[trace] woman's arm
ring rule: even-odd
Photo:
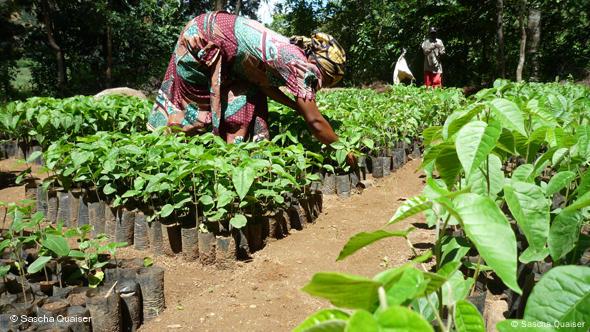
[[[306,100],[302,98],[296,98],[297,110],[299,114],[303,116],[313,135],[321,142],[328,145],[337,141],[338,137],[333,130],[331,126],[325,118],[320,113],[314,100]]]
[[[275,87],[262,87],[263,92],[272,99],[280,103],[297,111],[302,116],[303,116],[313,135],[321,142],[328,145],[338,140],[338,136],[334,132],[327,120],[322,116],[317,107],[315,101],[298,98],[294,101],[277,88]]]

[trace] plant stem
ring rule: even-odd
[[[380,304],[380,308],[385,311],[388,307],[386,292],[382,286],[378,288],[378,295]]]
[[[481,260],[481,256],[478,256],[478,262],[477,260],[476,270],[474,274],[474,283],[470,292],[470,296],[472,296],[475,291],[477,283],[477,281],[480,271]]]
[[[443,322],[441,317],[439,313],[439,311],[442,311],[442,306],[439,307],[437,311],[437,309],[433,304],[429,296],[425,296],[426,299],[433,312],[438,323],[440,327],[444,332],[448,332],[448,330]],[[439,303],[441,302],[441,298],[439,296]]]

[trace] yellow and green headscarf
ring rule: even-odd
[[[316,63],[322,74],[322,87],[332,87],[341,80],[344,74],[344,68],[346,60],[346,55],[344,50],[338,42],[330,35],[325,33],[318,32],[311,35],[311,38],[300,36],[294,36],[290,38],[291,42],[304,50],[308,56],[312,58]]]

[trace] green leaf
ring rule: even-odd
[[[502,163],[499,157],[491,153],[488,157],[488,165],[483,164],[478,168],[473,171],[467,182],[471,187],[472,192],[482,195],[488,195],[488,178],[484,175],[489,171],[489,194],[494,197],[502,190],[505,182],[504,173],[502,170]]]
[[[483,319],[481,315],[477,309],[473,304],[468,301],[464,300],[459,300],[456,305],[454,315],[455,327],[457,332],[484,332],[486,331]]]
[[[416,214],[424,211],[432,207],[432,202],[428,201],[425,196],[420,195],[411,198],[405,201],[396,211],[394,215],[387,224],[392,224],[405,219],[412,216]]]
[[[435,162],[436,169],[437,169],[441,178],[444,181],[448,188],[452,188],[457,181],[457,178],[462,169],[461,164],[454,146],[452,145],[445,145],[440,151],[437,156]]]
[[[433,329],[429,323],[419,314],[405,307],[399,306],[393,306],[381,312],[377,313],[376,318],[382,331],[409,332],[433,332]]]
[[[34,151],[36,152],[31,153],[29,157],[28,157],[26,161],[27,163],[31,163],[35,161],[35,160],[41,156],[42,156],[43,152],[41,151]]]
[[[31,263],[27,269],[27,273],[32,274],[41,271],[44,267],[52,258],[51,256],[40,256],[32,263]]]
[[[163,206],[161,211],[160,212],[160,216],[164,218],[168,217],[174,210],[174,206],[170,204],[167,204]]]
[[[153,258],[149,257],[144,257],[143,261],[143,265],[144,267],[148,267],[153,266],[154,262]]]
[[[590,267],[568,265],[570,266],[557,266],[548,271],[534,287],[527,301],[524,316],[524,320],[547,322],[590,322]],[[588,325],[574,328],[568,328],[568,331],[587,331]]]
[[[250,167],[235,167],[232,176],[232,181],[237,193],[240,200],[243,200],[249,191],[251,186],[255,179],[255,171]]]
[[[519,294],[522,293],[516,279],[517,255],[515,235],[510,226],[509,222],[493,200],[488,197],[482,196],[475,194],[463,194],[456,198],[456,208],[468,238],[474,243],[478,251],[487,264],[494,269],[496,273],[506,285]]]
[[[113,187],[111,183],[108,183],[103,189],[104,194],[109,195],[114,193],[118,190],[117,189]]]
[[[342,332],[345,330],[346,322],[349,318],[349,314],[343,311],[336,309],[322,309],[309,316],[300,324],[294,328],[292,332],[310,332],[314,331],[319,332]]]
[[[575,201],[570,205],[565,208],[564,211],[574,211],[590,206],[590,191],[588,191],[581,196]]]
[[[363,309],[369,311],[373,311],[378,301],[378,289],[381,285],[381,283],[362,277],[353,275],[338,273],[321,272],[315,274],[310,282],[302,290],[311,295],[329,300],[334,305],[339,307],[355,309]]]
[[[93,274],[88,274],[88,280],[90,289],[91,288],[96,288],[101,283],[104,278],[104,272],[100,271],[97,271]]]
[[[457,134],[455,145],[458,157],[465,171],[466,177],[469,177],[472,172],[480,166],[480,165],[494,148],[501,133],[501,128],[499,123],[495,121],[488,124],[482,121],[474,121],[465,125]]]
[[[458,270],[456,270],[448,276],[448,280],[443,284],[442,288],[442,292],[443,304],[449,306],[454,304],[458,301],[464,299],[468,295],[472,285],[474,281],[473,278],[469,278],[466,280],[462,272]]]
[[[555,174],[550,180],[545,190],[546,194],[549,196],[560,191],[571,183],[571,182],[576,176],[575,172],[569,171],[563,171]]]
[[[470,109],[464,112],[455,112],[450,115],[445,122],[443,129],[443,136],[445,140],[452,136],[461,129],[472,120],[474,116],[480,113],[486,106],[480,103],[479,103],[470,106],[469,105]]]
[[[513,181],[530,182],[532,181],[532,177],[534,169],[534,166],[531,164],[523,164],[519,166],[513,171],[512,178]]]
[[[70,248],[67,241],[64,237],[51,234],[48,234],[45,241],[42,242],[42,246],[48,249],[60,257],[64,257],[68,255],[70,251]]]
[[[557,215],[553,221],[549,233],[548,242],[550,254],[554,261],[556,261],[562,258],[570,252],[575,246],[578,241],[580,233],[580,229],[583,219],[581,213],[576,211],[563,211]]]
[[[545,196],[542,189],[537,185],[525,182],[514,181],[504,187],[504,191],[506,202],[512,214],[525,235],[529,246],[536,252],[542,251],[545,246],[549,232],[549,219],[550,202]]]
[[[350,317],[347,323],[346,327],[345,332],[357,332],[361,331],[366,332],[379,332],[380,330],[377,322],[374,318],[372,314],[364,310],[356,310]]]
[[[236,214],[235,216],[230,219],[230,224],[235,228],[242,228],[247,225],[247,220],[245,216],[241,214]]]
[[[344,246],[339,255],[337,261],[341,260],[353,254],[357,251],[379,240],[390,237],[406,237],[414,228],[410,228],[404,231],[393,231],[379,230],[372,232],[362,232],[352,236]]]
[[[517,104],[509,100],[501,98],[496,98],[490,102],[491,109],[497,119],[499,119],[503,126],[509,128],[518,132],[522,135],[526,137],[527,135],[524,124],[524,120],[523,115]]]

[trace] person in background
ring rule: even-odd
[[[441,55],[445,54],[445,48],[442,41],[437,38],[437,31],[435,27],[430,27],[429,32],[429,36],[422,42],[422,48],[424,55],[424,84],[429,87],[442,87],[442,72]]]
[[[312,134],[321,142],[328,145],[339,139],[328,122],[320,113],[315,101],[316,92],[321,88],[334,86],[343,78],[346,58],[343,48],[329,34],[315,33],[309,38],[301,36],[285,37],[267,28],[259,22],[222,11],[204,13],[190,20],[180,34],[147,124],[149,131],[161,127],[174,127],[190,136],[212,131],[230,143],[238,143],[247,140],[269,139],[267,97],[291,108],[304,118]],[[293,97],[288,96],[278,88],[283,86]],[[350,153],[348,159],[350,163],[354,162],[354,155]]]

